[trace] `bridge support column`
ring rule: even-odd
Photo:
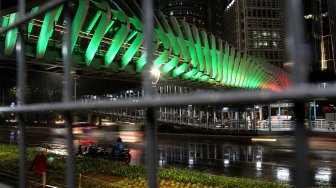
[[[168,121],[170,121],[174,123],[172,116],[172,107],[168,107]]]
[[[165,121],[169,121],[168,120],[167,107],[164,107]]]
[[[176,123],[175,120],[175,111],[173,107],[170,107],[170,115],[171,121],[173,121],[174,125]]]
[[[183,108],[179,107],[179,124],[181,127],[182,123],[182,109]]]
[[[176,116],[175,112],[176,114],[176,109],[172,107],[170,108],[171,112],[171,117],[173,122],[174,120],[174,125],[176,122]]]
[[[193,106],[192,111],[193,109],[192,116],[192,126],[195,126],[195,112],[196,114],[195,106]]]
[[[223,133],[223,125],[224,127],[223,121],[224,117],[223,119],[223,110],[221,110],[221,130]]]
[[[314,99],[314,124],[317,129],[316,115],[316,102]]]
[[[311,115],[311,108],[310,101],[308,101],[308,129],[311,129],[312,128],[311,123],[311,118],[312,120]]]
[[[216,116],[216,109],[214,105],[213,107],[213,119],[214,127],[216,128],[217,117]]]
[[[87,121],[90,122],[92,121],[92,114],[90,112],[87,116]]]
[[[248,128],[248,116],[246,104],[244,110],[245,110],[244,115],[244,128],[246,132]]]
[[[162,108],[160,105],[159,112],[159,117],[160,121],[164,120],[162,118]],[[162,86],[159,86],[159,95],[161,98],[163,90]]]
[[[200,110],[199,113],[199,127],[202,127],[203,115],[203,111]]]
[[[209,127],[209,112],[207,107],[206,109],[206,127],[207,131]]]
[[[252,118],[252,120],[251,124],[252,122],[252,130],[256,131],[256,124],[258,120],[256,119],[257,117],[256,113],[257,113],[255,109],[256,109],[254,105],[253,108],[251,120]]]
[[[236,126],[238,126],[236,128],[239,133],[239,127],[240,127],[239,123],[240,125],[239,118],[239,113],[238,108],[237,106],[237,111],[235,113]]]
[[[261,105],[259,108],[260,119],[258,120],[263,120],[264,119],[263,114],[263,109]]]
[[[100,126],[101,124],[101,117],[99,115],[95,114],[93,114],[89,113],[87,117],[88,117],[87,120],[89,122],[93,124],[97,125],[97,122]]]

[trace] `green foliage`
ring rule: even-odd
[[[96,159],[92,160],[92,158],[83,158],[85,159],[81,159],[77,160],[77,169],[78,173],[101,173],[125,177],[144,177],[146,173],[145,168],[146,167],[133,165],[131,166],[123,164],[125,163],[115,161],[111,161],[102,159]]]
[[[211,175],[185,169],[180,169],[170,168],[168,169],[161,169],[159,173],[159,178],[162,179],[168,179],[184,183],[198,184],[214,186],[227,187],[281,187],[288,187],[288,185],[284,185],[260,180],[254,180],[242,178],[227,177]]]
[[[18,176],[19,166],[19,153],[18,148],[17,146],[7,145],[1,145],[0,143],[0,172],[15,176]],[[52,154],[48,154],[49,156],[53,156],[55,159],[52,164],[49,165],[48,172],[47,181],[50,182],[54,182],[54,185],[59,185],[63,184],[65,175],[65,160],[62,158],[58,156]],[[32,180],[32,174],[30,170],[31,166],[36,155],[42,152],[38,149],[34,148],[27,148],[26,151],[26,163],[27,177]]]
[[[169,168],[167,169],[160,169],[158,174],[159,182],[161,188],[169,187],[217,187],[228,188],[234,187],[239,188],[252,187],[269,188],[277,187],[281,188],[290,186],[266,181],[227,177],[211,175],[195,171],[184,169]],[[99,174],[104,174],[112,176],[126,177],[118,182],[108,184],[97,181],[92,181],[84,178],[81,182],[81,187],[99,187],[103,188],[108,187],[124,188],[125,187],[147,187],[146,176],[146,167],[137,165],[126,165],[120,162],[112,161],[101,159],[84,158],[76,160],[76,168],[78,174],[92,173]],[[16,175],[18,174],[18,149],[16,146],[4,145],[0,145],[0,171]],[[57,186],[64,186],[64,179],[66,176],[66,161],[64,157],[52,155],[56,159],[49,165],[47,179],[48,183]],[[34,158],[40,151],[31,148],[27,148],[26,157],[27,170],[28,172]]]
[[[110,188],[111,186],[111,185],[100,182],[96,182],[88,179],[83,179],[85,180],[82,180],[80,184],[82,185],[79,187],[84,188],[94,188],[92,187],[97,188]]]

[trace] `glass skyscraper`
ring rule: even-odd
[[[284,0],[233,0],[228,3],[224,11],[224,40],[238,49],[247,55],[251,55],[262,59],[276,66],[283,68],[287,59],[286,60],[285,37],[285,21]]]
[[[184,20],[190,24],[194,25],[199,28],[211,33],[220,38],[223,38],[224,31],[223,12],[227,3],[227,0],[210,0],[212,1],[206,0],[160,0],[158,8],[167,16],[175,16],[177,19]]]
[[[307,37],[308,41],[311,46],[311,50],[312,68],[315,71],[324,71],[330,73],[332,72],[335,75],[336,68],[335,63],[335,35],[336,31],[335,28],[335,24],[336,16],[335,18],[336,6],[336,0],[304,0],[303,2],[305,6],[304,18],[305,18],[307,33]]]

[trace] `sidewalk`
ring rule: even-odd
[[[0,187],[3,188],[13,188],[15,187],[1,182],[0,183]]]
[[[0,173],[0,188],[12,188],[19,187],[19,180],[18,176],[15,176],[11,175],[1,172]],[[27,179],[27,187],[33,187],[33,180],[29,179]],[[57,187],[50,185],[46,185],[46,188],[57,188]]]

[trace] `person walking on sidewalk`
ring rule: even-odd
[[[34,188],[36,187],[38,181],[41,180],[42,187],[45,188],[46,186],[46,181],[47,163],[48,159],[47,158],[47,149],[44,149],[41,153],[36,156],[33,162],[32,168],[31,169],[34,175]]]

